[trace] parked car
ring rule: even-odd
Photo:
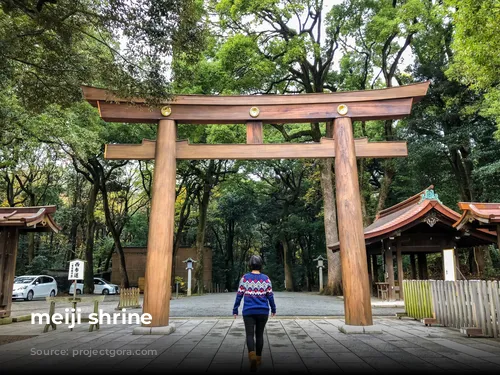
[[[94,294],[105,294],[103,295],[112,294],[119,294],[119,286],[111,283],[105,279],[94,277]],[[77,287],[76,292],[77,294],[81,294],[84,288],[83,280],[77,280],[76,287]],[[69,288],[69,293],[72,294],[74,293],[74,281]]]
[[[57,284],[53,277],[45,275],[27,275],[23,276],[19,276],[14,279],[12,299],[24,299],[29,301],[39,297],[56,296],[58,291]]]

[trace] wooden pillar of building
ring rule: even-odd
[[[427,254],[425,253],[418,253],[418,266],[419,278],[420,280],[424,280],[428,279],[427,262]]]
[[[455,245],[452,247],[454,248],[455,262],[455,273],[458,281],[461,275],[460,265],[460,261],[459,252]]]
[[[378,275],[379,273],[379,268],[377,258],[377,254],[372,254],[371,257],[372,280],[371,289],[371,294],[375,296],[377,296],[377,286],[375,283],[379,281]]]
[[[369,285],[370,297],[373,293],[373,285],[374,281],[373,270],[373,266],[371,260],[371,259],[368,255],[367,258],[367,264],[369,283]]]
[[[388,284],[388,300],[394,300],[394,270],[393,255],[393,251],[391,242],[385,242],[385,250],[384,254],[385,258],[385,280]]]
[[[397,265],[398,277],[399,293],[399,297],[402,301],[404,299],[403,282],[404,275],[403,268],[403,261],[400,236],[398,237],[396,241],[396,253]]]
[[[377,254],[373,254],[371,255],[372,261],[373,276],[374,282],[378,282],[379,281],[378,277],[379,269],[378,262],[378,258]]]
[[[0,317],[9,317],[11,313],[12,296],[13,288],[13,283],[15,274],[18,240],[18,230],[15,228],[1,228],[0,231]]]
[[[367,264],[367,259],[362,218],[361,203],[354,140],[351,119],[347,117],[335,119],[334,124],[335,153],[336,195],[342,276],[345,312],[345,323],[348,325],[365,326],[373,324]]]
[[[150,220],[145,277],[144,305],[143,312],[151,314],[152,320],[148,327],[156,327],[167,326],[169,322],[173,244],[175,201],[176,173],[176,125],[174,120],[160,120],[158,130],[155,155],[155,163]]]
[[[416,256],[413,252],[412,254],[410,254],[411,272],[411,277],[414,281],[415,280],[417,279]]]
[[[496,227],[497,235],[497,244],[499,251],[500,249],[500,224],[497,224],[497,229]]]

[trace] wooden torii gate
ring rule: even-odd
[[[365,139],[353,139],[352,120],[401,119],[410,113],[413,103],[425,96],[429,82],[416,84],[378,90],[350,92],[289,95],[229,96],[184,95],[155,108],[149,108],[143,99],[138,98],[127,100],[115,96],[106,90],[90,87],[82,87],[85,99],[98,108],[102,119],[112,122],[143,123],[158,123],[157,141],[144,140],[141,145],[123,145],[111,144],[106,146],[105,159],[155,160],[155,164],[148,244],[143,311],[152,315],[151,328],[169,326],[173,243],[176,172],[176,159],[259,159],[320,158],[335,157],[336,187],[336,197],[346,325],[368,326],[373,324],[357,170],[356,157],[386,158],[407,156],[406,142],[369,142]],[[304,123],[333,121],[333,138],[323,138],[320,143],[296,144],[263,144],[263,123]],[[177,123],[200,124],[247,124],[247,144],[224,144],[216,145],[190,144],[185,141],[177,141],[176,128]]]

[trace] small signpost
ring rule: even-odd
[[[77,282],[77,280],[83,280],[84,278],[84,260],[77,259],[73,259],[75,260],[70,261],[68,276],[68,280],[74,280],[74,290],[73,299],[76,300]]]
[[[182,262],[186,263],[186,268],[188,271],[188,279],[187,292],[187,296],[191,296],[191,271],[192,273],[193,266],[196,261],[191,258],[189,258],[185,260]]]
[[[320,255],[316,258],[312,260],[319,262],[318,263],[317,268],[319,268],[319,288],[320,294],[323,290],[323,273],[324,261],[327,260]]]
[[[74,280],[74,289],[73,294],[72,307],[76,313],[76,306],[78,301],[76,297],[77,289],[77,280],[84,280],[84,267],[85,261],[80,259],[75,259],[70,261],[68,275],[68,280]],[[74,328],[70,328],[71,332]]]

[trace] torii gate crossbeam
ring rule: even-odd
[[[337,215],[341,258],[346,325],[368,326],[373,324],[357,169],[356,157],[386,158],[407,156],[406,142],[369,142],[365,139],[355,140],[353,136],[352,120],[400,119],[408,115],[413,104],[426,94],[429,82],[386,89],[354,92],[288,95],[234,96],[207,96],[199,95],[177,96],[174,101],[167,102],[156,108],[148,108],[143,99],[137,98],[126,100],[115,96],[106,90],[83,86],[84,98],[98,107],[101,117],[107,121],[137,123],[158,123],[157,141],[145,141],[140,145],[107,145],[105,157],[109,159],[155,159],[155,164],[145,280],[144,312],[152,315],[152,328],[156,333],[169,332],[169,320],[174,223],[176,159],[235,159],[318,158],[335,157]],[[176,142],[176,123],[206,124],[247,123],[247,144],[233,145],[191,145],[184,141]],[[263,144],[263,123],[306,123],[319,121],[334,122],[334,138],[311,144]]]

